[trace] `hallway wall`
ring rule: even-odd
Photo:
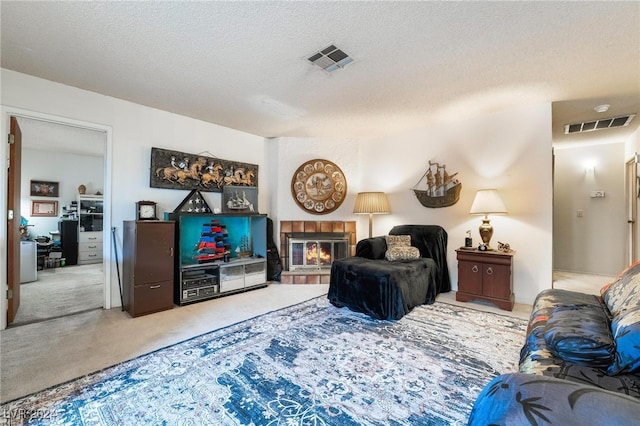
[[[626,265],[627,222],[625,204],[625,143],[606,144],[555,150],[554,207],[554,269],[591,274],[617,275]],[[595,198],[590,195],[594,191],[605,191],[605,198]]]

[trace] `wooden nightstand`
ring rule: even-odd
[[[512,263],[515,250],[508,253],[496,251],[479,251],[475,249],[461,249],[456,250],[458,263],[458,290],[456,294],[456,300],[465,302],[476,299],[486,300],[493,303],[502,309],[512,311],[514,303],[512,272]]]

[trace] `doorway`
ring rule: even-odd
[[[554,167],[553,240],[553,253],[554,271],[599,275],[605,277],[614,276],[627,266],[627,213],[625,209],[625,170],[622,166],[625,160],[625,145],[621,142],[554,148]],[[602,285],[607,282],[603,278]]]
[[[28,223],[26,239],[46,242],[55,245],[56,233],[59,229],[59,223],[70,218],[69,213],[73,204],[77,203],[79,186],[83,185],[89,194],[101,193],[106,207],[110,205],[108,168],[111,139],[111,129],[100,125],[21,111],[7,111],[7,117],[15,116],[20,124],[23,142],[21,168],[22,172],[20,214]],[[87,265],[72,265],[62,263],[54,257],[45,265],[39,260],[35,266],[37,270],[36,280],[22,283],[21,302],[15,320],[11,325],[21,325],[85,311],[89,309],[110,308],[110,271],[108,267],[110,244],[110,208],[104,208],[101,252],[105,254],[101,260]],[[56,182],[59,197],[43,197],[31,195],[30,188],[31,180]],[[55,203],[55,213],[45,217],[33,216],[32,202],[42,200]],[[3,327],[7,326],[5,317]],[[30,295],[35,295],[30,301]]]

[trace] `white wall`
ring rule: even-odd
[[[274,224],[274,233],[279,234],[279,221],[294,220],[340,221],[354,220],[353,207],[356,192],[360,191],[357,182],[362,171],[359,165],[359,145],[357,141],[302,138],[276,138],[268,140],[270,157],[277,162],[277,182],[272,194],[276,194],[276,202],[273,216]],[[343,172],[347,181],[347,197],[340,206],[332,213],[321,215],[311,214],[297,205],[291,194],[291,184],[294,173],[299,166],[309,160],[317,158],[329,160],[336,164]],[[362,228],[365,234],[368,233],[368,221],[366,227]],[[363,235],[359,227],[356,232],[359,236]]]
[[[554,269],[584,273],[608,275],[617,275],[626,265],[627,221],[625,203],[625,143],[609,143],[605,144],[555,150],[554,213]],[[591,191],[605,191],[605,198],[591,198]],[[593,165],[593,169],[587,170],[586,165]],[[579,218],[578,211],[582,212]]]
[[[105,202],[111,195],[111,224],[116,227],[120,254],[122,235],[122,221],[135,219],[135,202],[139,200],[153,200],[159,203],[159,211],[172,211],[184,198],[189,191],[149,188],[150,151],[152,146],[198,154],[206,151],[222,159],[251,163],[259,165],[259,204],[261,213],[269,213],[269,186],[265,179],[269,174],[265,156],[265,144],[263,138],[228,128],[63,85],[8,70],[2,69],[0,73],[2,114],[2,134],[9,134],[9,115],[16,110],[22,110],[90,123],[111,129],[106,155],[112,166],[105,181]],[[105,261],[111,268],[110,276],[111,306],[120,306],[118,286],[112,247],[105,251]],[[6,277],[6,227],[0,227],[0,276]],[[212,208],[220,205],[220,193],[204,193]],[[0,219],[6,222],[6,197],[0,197]],[[7,144],[2,144],[0,151],[0,163],[6,164],[8,151]],[[0,168],[0,177],[5,193],[7,177],[5,168]],[[1,313],[6,310],[6,300],[1,297],[2,305]]]
[[[466,230],[471,230],[476,245],[480,240],[478,229],[482,218],[468,215],[476,190],[486,188],[498,188],[508,209],[509,215],[490,217],[494,227],[493,246],[499,241],[509,243],[517,252],[514,259],[514,291],[517,302],[531,304],[536,294],[542,289],[551,287],[552,273],[552,179],[551,104],[543,104],[507,111],[454,123],[422,128],[414,131],[370,141],[325,140],[286,138],[270,140],[269,150],[278,160],[278,180],[273,192],[278,194],[277,208],[278,220],[356,220],[358,238],[367,237],[369,217],[352,214],[356,193],[362,191],[383,191],[388,193],[392,214],[374,216],[374,235],[384,235],[396,224],[438,224],[445,228],[449,235],[448,261],[453,287],[457,290],[457,263],[454,250],[463,245]],[[346,175],[349,195],[341,207],[331,214],[319,216],[308,214],[297,206],[291,198],[291,179],[299,164],[314,158],[324,158],[337,164]],[[457,172],[463,188],[460,202],[448,208],[431,209],[423,207],[410,189],[416,184],[426,170],[429,160],[446,164],[449,174]]]
[[[457,265],[454,249],[463,244],[466,230],[472,230],[475,244],[479,241],[478,229],[480,217],[467,215],[477,189],[494,187],[500,190],[509,211],[508,215],[491,217],[495,232],[492,242],[506,241],[517,251],[514,262],[514,284],[517,303],[530,303],[540,290],[551,286],[552,213],[551,208],[551,104],[543,104],[425,128],[372,141],[279,138],[266,140],[257,136],[2,69],[3,132],[8,134],[8,115],[14,108],[94,123],[111,129],[111,141],[106,154],[112,166],[105,182],[106,193],[111,188],[112,196],[110,213],[120,241],[122,221],[134,219],[134,205],[136,200],[149,199],[157,201],[162,212],[172,210],[188,192],[149,188],[150,147],[156,147],[198,153],[206,151],[220,158],[258,164],[260,188],[259,200],[260,212],[269,214],[276,225],[282,220],[357,220],[357,237],[367,236],[369,218],[352,214],[356,192],[382,190],[388,193],[393,214],[376,216],[374,220],[374,234],[383,235],[395,224],[440,224],[449,234],[449,264],[453,287],[457,289]],[[301,163],[314,158],[325,158],[339,165],[347,178],[348,196],[340,208],[328,215],[311,215],[297,206],[291,196],[291,177]],[[450,173],[458,172],[463,186],[461,200],[454,206],[441,209],[428,209],[420,205],[410,189],[422,176],[429,160],[445,163]],[[105,260],[111,267],[111,302],[114,307],[120,304],[112,250],[105,250]],[[6,276],[6,229],[2,228],[0,234],[1,276]],[[212,207],[220,206],[219,194],[205,193]],[[0,201],[0,212],[6,220],[5,199]],[[0,161],[6,161],[6,145],[0,151]],[[6,170],[1,170],[0,179],[6,183]]]
[[[102,157],[68,154],[58,152],[37,150],[23,148],[22,153],[21,186],[21,215],[27,219],[29,224],[34,226],[29,228],[29,234],[34,237],[43,235],[49,237],[49,232],[57,230],[59,219],[63,212],[62,207],[76,200],[78,196],[78,186],[83,183],[87,188],[87,194],[93,194],[97,191],[104,192],[103,177],[104,161]],[[30,180],[54,181],[59,183],[59,197],[44,197],[30,196]],[[31,217],[31,204],[32,200],[58,201],[58,217]]]

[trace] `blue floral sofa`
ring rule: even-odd
[[[540,292],[535,300],[529,322],[525,343],[520,354],[519,372],[496,377],[482,391],[475,403],[469,421],[469,425],[508,424],[518,425],[569,424],[609,425],[640,424],[640,262],[635,262],[603,288],[599,296],[558,289],[550,289]]]

